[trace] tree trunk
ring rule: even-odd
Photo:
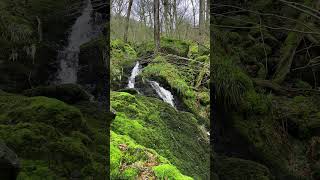
[[[129,0],[128,8],[127,12],[126,21],[124,35],[124,42],[127,42],[128,36],[129,23],[130,19],[131,10],[133,2],[133,0]]]
[[[203,29],[204,21],[204,0],[200,0],[199,3],[199,36],[201,40],[202,34],[202,32],[204,28]]]
[[[207,0],[206,5],[206,25],[209,29],[210,21],[210,0]]]
[[[176,29],[177,27],[177,4],[176,0],[174,0],[173,3],[173,18],[174,16],[173,20],[172,25],[173,23],[173,28],[171,29]]]
[[[196,21],[195,23],[196,15],[195,11],[196,11],[195,7],[194,0],[190,0],[191,2],[192,7],[193,19],[193,26],[195,29],[196,25]]]
[[[159,0],[154,0],[154,35],[155,49],[155,53],[158,53],[160,49],[160,27],[159,12],[159,8],[160,4]]]
[[[164,18],[165,30],[167,36],[168,36],[170,32],[170,28],[169,15],[169,4],[168,0],[162,0],[162,2],[164,9],[164,15],[163,13]]]

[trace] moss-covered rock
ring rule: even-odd
[[[110,79],[109,73],[106,71],[107,65],[104,58],[105,58],[106,49],[105,48],[107,43],[104,36],[100,36],[82,45],[81,45],[80,49],[78,66],[79,66],[77,73],[77,83],[85,87],[87,91],[94,95],[95,98],[100,99],[105,99],[106,93],[106,89],[110,87],[108,87],[106,79]]]
[[[186,42],[181,40],[177,40],[164,37],[162,37],[160,42],[161,48],[161,52],[169,54],[174,54],[180,56],[187,57],[189,50],[189,44]]]
[[[196,91],[196,89],[192,86],[193,82],[190,82],[190,78],[185,75],[186,71],[178,69],[178,67],[172,63],[169,62],[173,61],[178,61],[173,59],[173,60],[169,57],[157,56],[152,62],[148,64],[148,66],[143,69],[141,74],[142,78],[147,79],[154,79],[163,84],[165,84],[170,88],[182,99],[183,103],[187,106],[189,110],[195,114],[203,118],[209,118],[208,108],[207,104],[203,106],[199,103],[201,97],[200,93],[210,93],[206,90],[200,91],[201,90]],[[207,56],[201,58],[204,60],[208,60]],[[186,62],[191,64],[192,67],[192,62]],[[195,79],[195,77],[192,78]]]
[[[76,174],[81,178],[86,179],[86,178],[105,179],[104,167],[107,152],[106,145],[107,134],[105,132],[106,124],[106,120],[111,121],[110,115],[105,113],[105,110],[87,101],[87,105],[83,102],[74,106],[68,105],[59,100],[45,97],[27,97],[19,95],[11,94],[1,91],[0,94],[0,137],[8,146],[14,150],[22,161],[22,169],[18,179],[42,179],[46,177],[49,179],[68,179]]]
[[[127,135],[120,135],[112,131],[111,132],[111,144],[110,148],[111,150],[110,155],[111,159],[110,166],[111,170],[110,177],[113,179],[134,179],[143,178],[160,178],[181,179],[183,178],[188,179],[192,179],[192,178],[182,175],[176,167],[172,165],[168,160],[160,155],[152,149],[147,148],[137,143]]]
[[[111,66],[110,70],[111,70],[110,74],[111,84],[111,89],[115,90],[123,88],[125,88],[126,83],[128,78],[131,74],[130,75],[132,67],[133,68],[136,61],[137,55],[136,51],[128,44],[123,42],[123,41],[117,39],[111,41],[111,55],[110,53],[111,59]]]
[[[14,1],[5,0],[0,3],[0,14],[2,15],[0,19],[0,34],[2,34],[0,42],[0,60],[1,64],[0,69],[0,88],[4,89],[11,92],[16,92],[38,85],[45,84],[52,76],[55,73],[56,69],[55,63],[56,61],[58,45],[63,45],[62,42],[66,41],[66,31],[73,23],[75,17],[80,14],[76,13],[70,16],[65,16],[66,13],[69,13],[67,7],[81,8],[82,4],[80,0],[73,0],[69,1],[63,0],[52,1],[48,0],[34,0],[24,1],[12,0]],[[38,32],[38,24],[41,31],[41,33]],[[56,11],[56,13],[51,12]]]
[[[288,130],[291,135],[298,138],[302,139],[309,138],[315,135],[319,135],[320,119],[319,113],[320,107],[318,104],[319,97],[313,97],[297,96],[292,99],[284,97],[274,97],[274,105],[276,114],[276,119],[280,121],[286,120],[288,125]]]
[[[209,167],[209,147],[206,140],[203,136],[197,121],[193,115],[189,113],[177,111],[168,104],[157,99],[138,95],[133,95],[123,92],[113,92],[111,95],[111,107],[117,111],[117,115],[111,126],[112,131],[120,135],[130,136],[135,142],[147,148],[153,149],[162,156],[166,158],[184,174],[197,178],[204,178],[208,177]],[[176,175],[176,170],[172,169],[172,173]]]
[[[44,96],[52,98],[58,99],[67,103],[72,104],[73,104],[80,101],[89,101],[90,97],[88,93],[82,89],[79,85],[73,84],[64,84],[62,85],[61,85],[42,86],[30,89],[24,91],[23,94],[27,96]]]
[[[215,165],[215,173],[216,171],[219,177],[219,180],[259,180],[271,180],[275,178],[271,175],[271,174],[268,168],[265,166],[256,162],[248,160],[236,158],[218,158],[218,160],[216,164]]]

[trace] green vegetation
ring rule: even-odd
[[[167,104],[158,99],[137,95],[133,95],[123,92],[113,92],[111,95],[111,107],[117,111],[117,115],[111,126],[112,131],[120,135],[128,136],[136,142],[144,147],[152,149],[162,156],[169,160],[174,166],[172,170],[165,171],[168,177],[175,175],[179,178],[177,168],[184,174],[194,177],[204,178],[209,169],[208,162],[209,164],[208,154],[209,148],[206,141],[202,135],[196,120],[192,114],[184,112],[178,112]],[[134,162],[143,160],[145,158],[135,155],[136,160],[127,159],[122,161],[123,163],[130,164]],[[111,140],[111,144],[116,143],[115,140]],[[156,174],[158,176],[164,177],[163,172],[160,175]],[[115,162],[117,159],[118,155],[115,156]],[[124,141],[127,146],[129,142]],[[117,152],[120,152],[114,148],[113,149]],[[157,170],[161,171],[160,166]]]
[[[256,179],[263,180],[269,180],[273,179],[273,178],[268,168],[258,163],[252,161],[235,158],[218,158],[219,162],[216,166],[217,170],[215,171],[219,174],[219,179],[224,180],[232,179],[235,180],[247,179],[250,180],[258,180]]]
[[[243,2],[230,1],[221,6],[218,2],[212,10],[216,13],[211,19],[211,31],[213,35],[212,42],[215,47],[211,49],[212,77],[212,83],[215,87],[218,107],[216,113],[217,125],[214,130],[219,139],[215,145],[217,148],[214,173],[218,175],[219,179],[299,179],[314,180],[319,177],[319,159],[309,155],[315,152],[319,136],[319,113],[320,108],[319,99],[319,64],[315,63],[319,53],[319,35],[308,35],[308,33],[318,34],[320,29],[316,28],[318,18],[309,13],[318,11],[318,5],[316,1],[254,1],[250,0]],[[191,50],[190,55],[195,54]]]
[[[68,105],[61,101],[55,99],[44,97],[28,97],[6,93],[2,91],[0,95],[0,115],[0,136],[9,147],[17,153],[22,162],[22,169],[18,179],[41,179],[46,178],[57,179],[68,179],[73,173],[77,172],[81,178],[85,179],[90,178],[103,179],[104,175],[104,165],[106,158],[105,154],[106,152],[105,140],[107,136],[105,133],[105,120],[111,118],[107,114],[98,109],[97,105],[90,103],[87,104],[81,103],[75,106]],[[98,111],[97,117],[92,117],[88,109],[92,111]]]

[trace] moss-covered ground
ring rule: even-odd
[[[18,155],[21,163],[21,171],[17,179],[69,179],[75,176],[82,179],[105,179],[105,168],[107,148],[106,143],[107,137],[106,130],[108,119],[111,120],[111,116],[105,112],[97,105],[88,101],[84,101],[71,105],[59,100],[42,96],[30,97],[7,93],[1,90],[0,95],[0,137],[6,144],[10,148]]]
[[[164,102],[159,98],[152,97],[139,93],[127,90],[112,91],[111,96],[111,107],[116,111],[116,117],[111,125],[111,177],[118,179],[134,179],[146,177],[160,179],[209,179],[209,155],[210,149],[206,127],[207,129],[209,125],[209,93],[207,81],[209,69],[209,56],[197,51],[197,44],[185,41],[166,38],[161,38],[161,53],[148,59],[142,70],[137,78],[141,78],[144,83],[147,80],[155,80],[175,94],[176,98],[180,98],[185,107],[184,111],[178,110],[174,108],[169,104]],[[111,57],[111,64],[119,70],[118,72],[114,71],[116,77],[129,77],[132,69],[136,61],[143,61],[143,58],[149,56],[153,53],[153,42],[131,45],[123,43],[119,40],[113,40],[111,44],[112,46]],[[198,76],[197,69],[201,69],[202,73]],[[122,71],[120,70],[129,67],[129,71]],[[127,84],[127,78],[122,83]],[[116,84],[117,80],[111,79]],[[194,48],[191,52],[191,44]],[[114,86],[113,89],[118,90]]]

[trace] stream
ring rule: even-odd
[[[148,81],[150,85],[155,91],[160,98],[165,102],[169,104],[173,107],[175,108],[174,99],[174,97],[172,93],[168,90],[162,87],[158,82],[154,81]],[[134,67],[131,72],[131,75],[128,80],[128,88],[134,88],[135,86],[135,79],[138,74],[143,70],[141,68],[140,70],[140,65],[138,61],[137,61]]]

